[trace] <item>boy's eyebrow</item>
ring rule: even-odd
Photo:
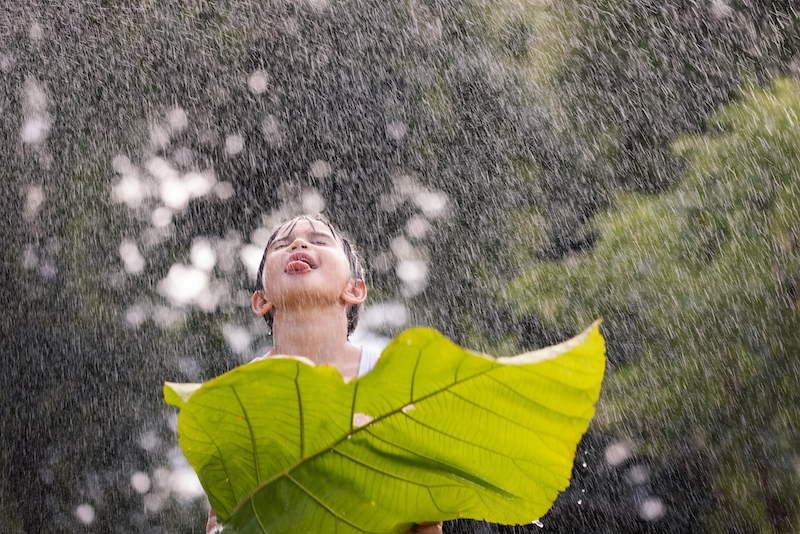
[[[307,233],[308,236],[312,238],[318,238],[322,237],[330,239],[336,240],[335,236],[330,234],[314,231],[312,231]],[[290,241],[294,236],[294,232],[290,230],[290,232],[281,238],[277,238],[270,244],[270,248],[276,244],[286,241]]]
[[[335,240],[335,236],[332,235],[327,233],[314,231],[309,233],[310,237],[323,237],[330,238]]]

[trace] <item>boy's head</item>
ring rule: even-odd
[[[313,215],[303,215],[282,224],[269,238],[257,273],[254,290],[256,294],[263,292],[270,284],[270,280],[264,279],[270,275],[264,272],[268,254],[272,253],[275,249],[290,245],[289,241],[294,239],[295,230],[308,225],[307,230],[319,235],[321,239],[331,239],[333,244],[340,246],[349,264],[351,279],[356,282],[360,281],[363,287],[364,273],[358,256],[349,240],[337,231],[325,217],[319,214]],[[347,332],[348,336],[354,331],[359,319],[361,303],[350,304],[347,313],[348,328]],[[273,323],[273,317],[271,312],[266,312],[264,317],[271,330]]]

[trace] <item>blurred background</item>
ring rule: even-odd
[[[305,212],[322,212],[357,242],[367,267],[371,298],[354,341],[378,345],[414,323],[434,326],[462,345],[495,355],[513,354],[565,340],[602,316],[610,363],[596,418],[578,451],[571,485],[539,525],[503,528],[451,523],[445,529],[585,533],[791,533],[800,531],[800,12],[793,0],[396,0],[62,0],[15,0],[0,7],[0,305],[0,473],[0,523],[5,533],[187,533],[204,531],[206,499],[175,442],[176,412],[161,400],[162,381],[204,381],[267,351],[267,328],[248,309],[253,277],[266,240],[278,222]]]

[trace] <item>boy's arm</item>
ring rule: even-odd
[[[416,524],[409,530],[407,534],[442,534],[442,522],[423,522]]]
[[[215,511],[211,508],[208,513],[208,520],[206,528],[206,533],[209,534],[214,531],[214,529],[218,527],[217,519]]]

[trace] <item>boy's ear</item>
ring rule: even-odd
[[[259,316],[263,317],[265,315],[274,307],[272,303],[268,300],[259,292],[259,291],[253,292],[251,303],[251,307],[254,313]]]
[[[349,304],[355,305],[363,303],[366,299],[367,295],[367,289],[365,283],[360,279],[354,281],[347,286],[342,294],[342,299]]]

